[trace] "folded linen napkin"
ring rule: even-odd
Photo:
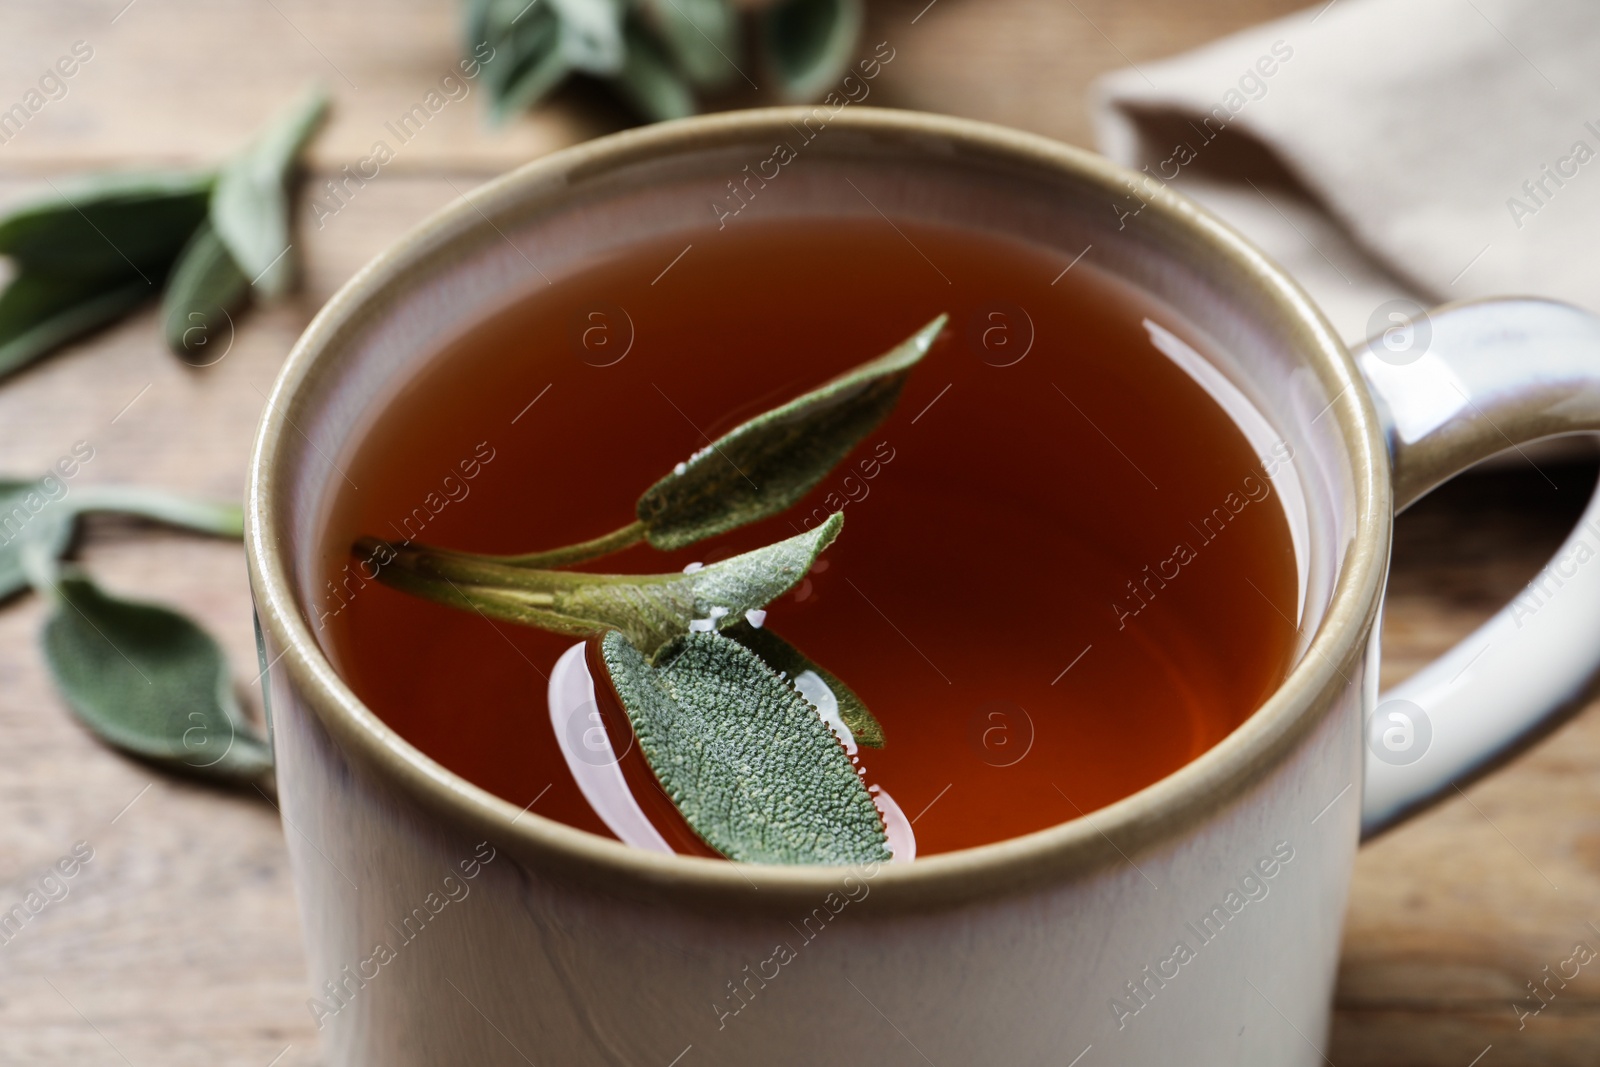
[[[1177,57],[1116,72],[1097,83],[1093,117],[1101,151],[1200,200],[1261,245],[1305,285],[1351,342],[1384,330],[1387,302],[1408,297],[1426,304],[1493,294],[1531,294],[1561,298],[1600,312],[1600,2],[1585,0],[1332,0]]]

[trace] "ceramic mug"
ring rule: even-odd
[[[282,809],[327,1061],[339,1067],[432,1065],[989,1064],[1317,1064],[1328,1027],[1346,896],[1358,844],[1526,740],[1582,694],[1600,649],[1600,567],[1584,567],[1600,540],[1595,506],[1527,596],[1392,694],[1377,694],[1380,617],[1394,512],[1477,460],[1545,435],[1600,430],[1600,321],[1574,308],[1536,300],[1482,301],[1415,316],[1352,353],[1295,283],[1245,240],[1179,194],[1089,153],[991,125],[907,112],[848,107],[746,111],[669,123],[599,139],[534,162],[448,207],[362,270],[319,313],[289,357],[267,406],[252,460],[247,536]],[[318,540],[346,456],[394,392],[447,340],[527,290],[531,259],[553,278],[600,254],[665,234],[710,241],[730,220],[729,189],[773,157],[776,144],[793,154],[744,209],[776,218],[884,214],[996,231],[1074,256],[1092,245],[1095,267],[1152,295],[1213,340],[1217,359],[1191,370],[1217,399],[1240,401],[1292,448],[1304,593],[1295,662],[1278,690],[1224,741],[1169,776],[1099,811],[1040,832],[968,850],[864,869],[753,866],[637,850],[518,809],[448,771],[402,740],[356,698],[319,646],[310,610],[319,597]],[[841,198],[844,178],[865,195]]]

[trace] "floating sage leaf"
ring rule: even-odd
[[[612,86],[635,110],[652,121],[663,121],[693,115],[697,109],[694,97],[686,82],[657,43],[631,20],[626,35],[626,58],[622,67],[611,80]]]
[[[56,278],[104,279],[143,275],[152,295],[172,262],[206,214],[214,176],[208,172],[112,173],[60,183],[50,194],[10,210],[0,221],[0,254],[12,258],[24,272],[34,268]]]
[[[653,30],[675,65],[692,84],[712,90],[725,85],[738,75],[742,39],[737,11],[729,0],[643,0],[641,8],[647,18],[647,25]]]
[[[379,561],[379,580],[403,591],[495,618],[566,634],[587,635],[610,629],[620,630],[638,647],[650,654],[695,626],[720,629],[741,622],[745,612],[761,608],[796,585],[842,528],[843,513],[836,513],[812,530],[685,574],[611,575],[536,569],[414,546],[392,546],[369,540],[358,542],[353,550],[362,557]]]
[[[113,746],[173,771],[244,783],[260,779],[272,766],[271,750],[246,722],[232,690],[224,654],[210,636],[183,615],[158,605],[128,601],[108,595],[76,569],[63,569],[44,591],[52,601],[52,613],[41,636],[47,662],[70,706],[96,735]]]
[[[0,377],[13,373],[69,341],[114,322],[153,296],[156,289],[134,273],[109,279],[52,273],[25,266],[0,294]]]
[[[660,652],[654,665],[617,630],[601,638],[601,652],[611,681],[635,731],[646,760],[688,823],[707,843],[733,861],[777,864],[857,864],[891,859],[882,818],[848,755],[814,708],[755,654],[740,644],[709,632],[684,635]]]
[[[65,484],[53,478],[33,480],[0,479],[0,600],[7,599],[28,586],[29,578],[23,560],[24,549],[36,544],[51,558],[59,556],[69,545],[74,528],[73,514],[59,504]]]
[[[224,324],[231,324],[231,315],[245,304],[249,298],[250,284],[211,224],[203,221],[181,254],[167,283],[162,302],[162,329],[169,348],[186,361],[202,365],[219,359],[223,353],[212,352],[213,342],[225,333]]]
[[[796,687],[828,719],[828,710],[833,710],[849,730],[858,745],[875,748],[885,747],[885,737],[882,727],[861,699],[839,678],[809,658],[800,650],[765,626],[757,627],[744,621],[724,630],[724,634],[758,655],[762,661]],[[831,693],[834,709],[823,708],[806,677],[809,673]]]
[[[300,152],[326,115],[329,99],[326,91],[318,87],[280,113],[239,156],[227,163],[220,172],[210,202],[209,219],[237,266],[260,294],[269,298],[286,292],[294,277],[290,227],[291,213],[288,182]]]
[[[782,0],[761,13],[759,38],[770,74],[776,78],[784,95],[791,100],[806,100],[818,97],[837,81],[848,67],[851,53],[864,21],[864,7],[860,0]]]
[[[660,550],[676,549],[782,512],[806,494],[894,409],[911,369],[921,360],[948,321],[943,314],[895,348],[800,397],[744,423],[701,450],[645,492],[637,503],[637,515],[649,543]]]

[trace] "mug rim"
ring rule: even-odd
[[[1161,779],[1094,812],[1022,836],[872,869],[875,907],[916,908],[1014,892],[1056,877],[1100,869],[1172,837],[1248,789],[1258,772],[1284,758],[1330,707],[1377,614],[1387,562],[1392,492],[1388,455],[1375,405],[1351,354],[1316,305],[1287,273],[1230,226],[1168,186],[1084,149],[986,122],[911,111],[853,106],[831,116],[829,124],[871,134],[930,137],[994,157],[1029,163],[1123,195],[1132,186],[1151,208],[1247,275],[1297,333],[1301,361],[1322,380],[1350,465],[1355,522],[1326,610],[1310,643],[1271,695],[1222,740]],[[309,629],[290,578],[289,550],[277,535],[286,512],[276,477],[299,402],[319,381],[318,369],[339,355],[340,336],[435,243],[490,225],[494,208],[531,193],[560,199],[564,176],[601,174],[619,166],[730,144],[810,115],[804,106],[754,109],[699,116],[616,133],[559,150],[497,177],[442,208],[379,253],[330,297],[291,348],[265,405],[252,450],[246,501],[245,545],[255,610],[297,692],[342,750],[430,809],[539,865],[611,893],[713,907],[764,910],[817,900],[836,888],[848,867],[759,865],[647,851],[523,810],[443,767],[388,727],[343,681]]]

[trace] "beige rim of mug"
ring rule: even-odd
[[[1166,777],[1092,814],[1020,837],[880,868],[873,876],[872,909],[919,909],[1014,892],[1118,862],[1171,837],[1235,799],[1315,725],[1346,683],[1343,675],[1360,656],[1381,595],[1389,547],[1391,486],[1388,457],[1372,401],[1350,354],[1312,301],[1282,270],[1227,226],[1194,203],[1094,154],[1047,139],[980,122],[898,110],[850,107],[829,122],[858,132],[940,139],[985,155],[1067,173],[1121,196],[1135,180],[1150,209],[1254,281],[1295,329],[1298,342],[1324,387],[1351,455],[1356,525],[1327,611],[1308,650],[1269,699],[1223,741]],[[643,851],[522,810],[455,775],[403,740],[360,701],[330,665],[297,608],[281,539],[282,505],[275,497],[275,472],[307,385],[316,383],[318,364],[349,324],[367,316],[417,252],[444,236],[487,225],[485,213],[524,194],[558,200],[562,175],[587,176],[662,155],[743,140],[801,119],[806,108],[770,108],[698,117],[616,134],[560,151],[502,176],[442,210],[369,263],[328,301],[294,346],[276,382],[252,451],[245,543],[257,611],[299,693],[347,756],[477,839],[489,838],[536,869],[606,893],[686,906],[761,912],[815,902],[840,885],[841,868],[756,866]]]

